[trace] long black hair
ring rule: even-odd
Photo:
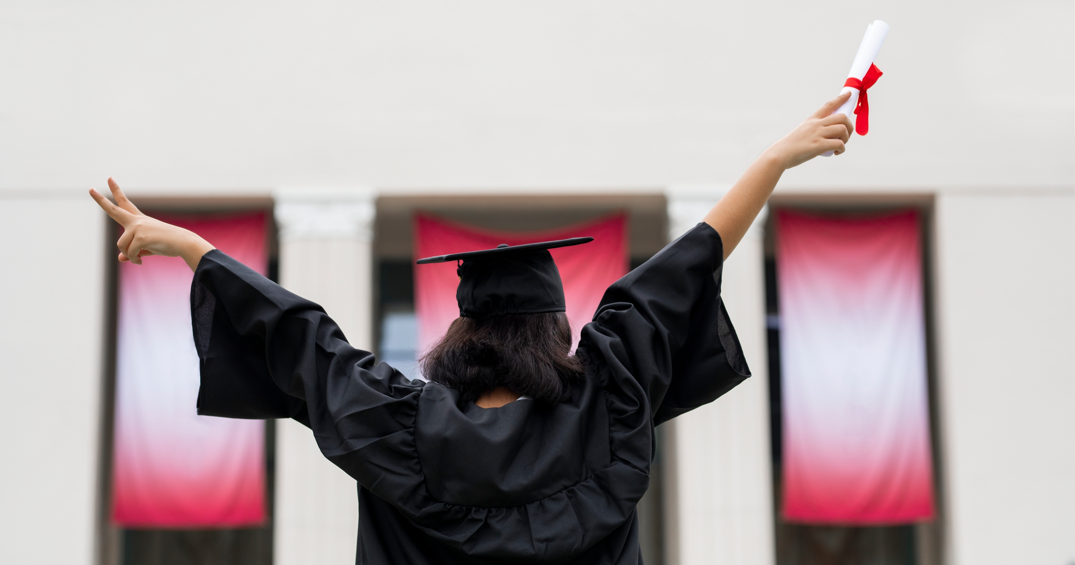
[[[453,321],[446,334],[420,361],[422,373],[427,379],[459,391],[462,401],[471,402],[498,387],[547,405],[555,405],[570,396],[571,388],[583,378],[583,363],[570,353],[571,343],[570,325],[564,312],[501,315],[485,319],[461,317]]]

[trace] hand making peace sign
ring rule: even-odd
[[[89,191],[91,196],[109,216],[125,229],[117,244],[120,252],[117,259],[121,262],[129,261],[140,266],[143,257],[152,255],[179,256],[183,258],[191,269],[195,271],[202,255],[215,248],[198,235],[188,230],[171,225],[145,215],[127,198],[114,180],[109,178],[108,183],[116,203],[114,204],[92,187]]]

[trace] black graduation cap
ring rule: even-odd
[[[420,259],[417,264],[459,261],[457,273],[460,277],[457,296],[461,316],[482,319],[505,314],[527,314],[566,311],[566,304],[559,272],[548,249],[584,244],[592,241],[593,237],[580,237],[560,240],[511,246],[502,243],[497,248],[451,254]]]

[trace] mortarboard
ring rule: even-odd
[[[461,316],[481,319],[508,314],[527,314],[566,311],[566,304],[559,272],[548,249],[584,244],[593,241],[592,236],[512,246],[501,244],[497,248],[451,254],[420,259],[417,264],[458,261],[457,273],[461,279],[456,293]]]

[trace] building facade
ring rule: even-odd
[[[562,226],[621,210],[628,214],[632,262],[642,261],[701,219],[753,158],[836,93],[867,22],[882,17],[893,29],[877,63],[886,74],[871,93],[871,130],[839,157],[816,160],[787,172],[768,207],[841,213],[913,208],[923,213],[932,432],[939,511],[936,521],[913,527],[913,563],[946,564],[1075,563],[1075,49],[1075,7],[1069,2],[1037,1],[1028,4],[895,2],[824,9],[805,3],[745,4],[622,2],[510,4],[471,0],[439,5],[328,2],[139,4],[54,2],[0,7],[3,83],[0,87],[0,225],[8,302],[0,345],[10,406],[3,412],[0,555],[6,563],[123,563],[123,536],[107,519],[115,310],[114,229],[84,191],[112,175],[145,210],[194,213],[255,209],[272,211],[279,283],[324,305],[354,343],[379,348],[399,271],[412,257],[411,216],[418,210],[488,228],[523,230]],[[648,559],[670,565],[777,563],[787,539],[775,510],[766,283],[774,235],[769,212],[760,217],[726,266],[723,294],[755,376],[716,403],[664,426],[655,495],[643,504]],[[307,430],[290,421],[275,424],[275,476],[271,543],[274,564],[352,562],[357,518],[354,483],[321,458]]]

